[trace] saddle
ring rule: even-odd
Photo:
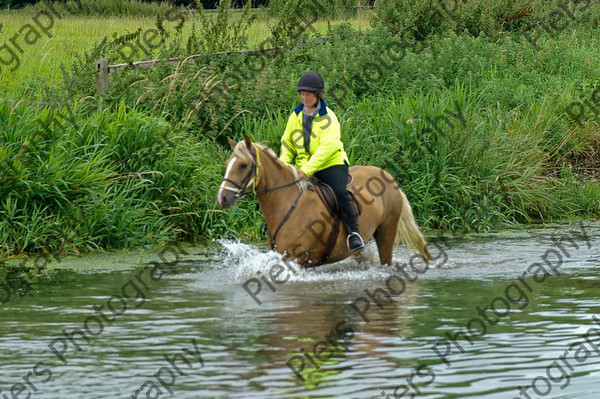
[[[328,211],[332,222],[332,230],[328,238],[325,250],[320,260],[315,266],[322,264],[326,261],[335,246],[340,230],[341,221],[338,201],[331,187],[317,178],[313,176],[310,179],[311,186],[308,189],[316,192]],[[362,206],[356,199],[354,195],[351,191],[347,191],[349,196],[356,206],[358,215],[362,215]],[[346,186],[349,186],[353,181],[353,177],[349,172]]]

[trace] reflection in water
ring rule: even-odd
[[[71,270],[53,269],[48,269],[44,267],[32,267],[24,263],[19,266],[8,266],[0,263],[0,308],[14,298],[36,293],[40,286],[63,283],[73,280],[77,277],[77,273]]]
[[[519,397],[519,388],[533,385],[543,393],[546,368],[582,337],[593,323],[592,315],[599,315],[600,223],[586,224],[591,248],[583,246],[563,258],[559,277],[551,273],[541,284],[522,274],[551,247],[558,230],[533,230],[448,241],[446,265],[430,268],[401,292],[401,283],[388,278],[399,270],[369,262],[369,248],[363,261],[347,260],[336,265],[300,272],[273,290],[262,288],[259,306],[241,286],[278,261],[277,255],[246,244],[227,242],[213,254],[215,259],[179,265],[176,273],[157,281],[149,281],[144,306],[133,306],[78,351],[70,346],[62,363],[49,349],[49,343],[82,326],[85,319],[95,312],[91,306],[108,302],[139,270],[74,275],[68,279],[40,285],[27,296],[14,296],[0,308],[0,392],[9,396],[13,384],[24,383],[22,398],[31,392],[33,398],[99,398],[130,397],[148,381],[155,381],[164,398],[172,396],[154,375],[167,364],[164,355],[172,356],[185,348],[202,354],[203,367],[183,367],[170,388],[176,398],[338,398],[410,397],[427,398],[496,398]],[[599,376],[600,356],[594,352],[585,361],[576,363],[561,383],[552,382],[550,397],[595,399],[600,392],[596,382]],[[467,330],[469,323],[483,308],[493,323],[486,323],[487,332],[457,338],[461,352],[448,336]],[[511,309],[502,316],[503,302],[495,301],[498,315],[488,310],[496,297],[504,297]],[[431,348],[441,341],[450,342],[449,352],[441,357]],[[367,305],[360,298],[369,299],[368,323],[352,305],[362,309]],[[23,379],[40,361],[39,374],[28,376],[37,393]],[[386,288],[392,302],[378,288],[386,287],[386,279],[398,295]],[[52,369],[52,379],[44,384],[43,368]],[[523,292],[506,288],[516,281]],[[408,259],[404,252],[395,254],[399,262]],[[161,375],[167,384],[170,376],[165,370]],[[438,352],[445,353],[446,345],[438,344]],[[589,338],[600,347],[599,336]],[[559,381],[558,369],[553,369],[555,380]],[[563,234],[576,227],[559,229]],[[473,332],[479,327],[471,322]]]
[[[600,337],[600,319],[594,315],[593,318],[594,322],[585,334],[582,335],[580,341],[570,344],[561,356],[558,357],[547,366],[544,373],[533,378],[529,385],[522,386],[518,385],[519,394],[525,397],[532,395],[531,391],[538,395],[545,396],[551,393],[554,388],[555,391],[562,390],[569,386],[571,378],[569,373],[575,370],[574,366],[579,365],[576,363],[586,363],[595,351],[600,356],[600,350],[597,343],[594,342],[593,335],[596,334]]]

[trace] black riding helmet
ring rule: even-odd
[[[303,74],[299,80],[297,87],[297,91],[308,91],[313,93],[318,94],[324,91],[324,81],[322,77],[318,74],[314,72],[308,72]]]

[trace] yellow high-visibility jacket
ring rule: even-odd
[[[281,154],[280,159],[289,164],[295,161],[295,165],[308,176],[334,165],[343,165],[348,159],[341,140],[340,125],[338,120],[332,110],[327,107],[325,101],[321,99],[321,106],[313,121],[312,126],[308,153],[305,148],[303,128],[304,108],[303,103],[296,107],[289,117],[282,139]]]

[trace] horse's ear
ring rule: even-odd
[[[244,139],[246,146],[249,151],[252,151],[252,142],[249,136],[247,135],[245,135]]]
[[[237,144],[237,142],[232,139],[232,138],[228,136],[227,138],[229,142],[229,143],[231,146],[233,150]]]

